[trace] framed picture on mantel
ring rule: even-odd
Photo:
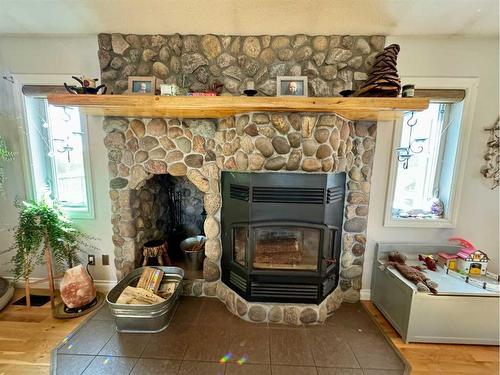
[[[277,96],[299,96],[308,97],[308,76],[277,76]]]
[[[128,76],[128,87],[127,94],[146,95],[155,95],[156,87],[156,78],[153,76]]]

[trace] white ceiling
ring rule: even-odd
[[[499,0],[174,0],[0,0],[0,33],[13,34],[95,34],[103,32],[115,32],[145,34],[168,34],[173,33],[190,34],[290,34],[303,33],[311,35],[320,34],[445,35],[477,35],[489,36],[498,35]]]

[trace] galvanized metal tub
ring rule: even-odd
[[[167,328],[174,314],[178,304],[178,300],[182,292],[182,287],[181,283],[184,276],[183,269],[176,267],[154,266],[164,272],[162,283],[174,281],[178,283],[172,296],[164,302],[153,305],[133,305],[117,304],[116,302],[124,289],[128,286],[136,286],[145,267],[141,267],[136,269],[130,273],[124,278],[107,294],[106,298],[107,302],[116,324],[116,328],[118,332],[138,333],[154,333],[159,332]]]
[[[185,261],[186,269],[194,271],[203,269],[203,261],[205,257],[205,246],[204,242],[208,239],[204,236],[199,235],[194,237],[190,237],[184,240],[180,244],[180,248],[183,253],[183,256]],[[189,250],[196,244],[201,243],[199,242],[203,242],[203,245],[200,250],[196,251]]]

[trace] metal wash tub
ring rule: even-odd
[[[124,289],[128,286],[136,286],[145,267],[141,267],[136,269],[130,273],[124,278],[108,293],[106,298],[107,302],[116,324],[116,328],[118,332],[138,333],[155,333],[164,330],[169,324],[174,314],[177,307],[179,298],[182,293],[182,287],[181,283],[184,276],[184,270],[178,267],[153,266],[165,272],[161,283],[176,281],[177,283],[174,293],[165,301],[161,303],[152,305],[133,305],[117,304],[116,302]]]

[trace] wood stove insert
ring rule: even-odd
[[[277,302],[298,302],[319,303],[337,286],[342,233],[342,222],[344,213],[345,173],[324,174],[272,173],[250,173],[222,172],[222,242],[223,246],[222,267],[222,280],[230,287],[248,301]]]

